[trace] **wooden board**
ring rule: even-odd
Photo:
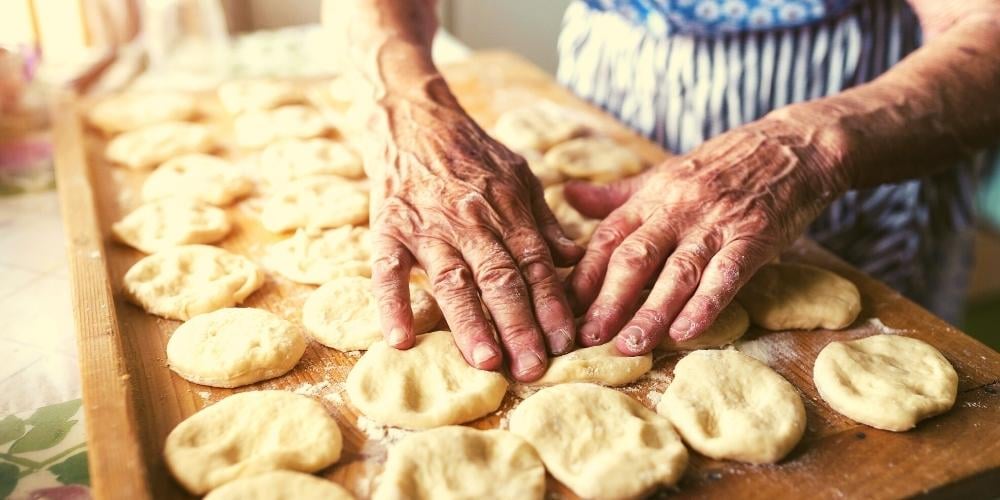
[[[689,468],[673,495],[695,497],[899,497],[926,494],[949,496],[1000,493],[1000,355],[809,242],[799,242],[783,256],[788,260],[806,262],[830,269],[855,282],[863,294],[863,312],[854,327],[843,331],[771,332],[752,330],[740,349],[765,361],[800,389],[806,404],[809,424],[801,444],[780,465],[754,466],[709,460],[694,454]],[[234,392],[267,388],[294,390],[316,397],[336,416],[346,439],[342,460],[323,473],[363,498],[368,495],[390,445],[406,431],[381,428],[358,416],[343,393],[343,382],[356,357],[311,343],[298,367],[283,377],[235,390],[215,389],[192,384],[172,374],[165,362],[165,343],[178,323],[149,315],[122,299],[121,276],[143,254],[110,241],[108,227],[135,205],[143,174],[111,167],[102,160],[103,139],[80,125],[77,102],[65,94],[55,101],[58,181],[68,240],[88,431],[91,475],[95,498],[188,498],[168,474],[160,454],[166,435],[180,420]],[[853,339],[886,331],[923,339],[940,349],[960,373],[959,397],[954,409],[905,433],[884,432],[856,424],[832,412],[818,397],[811,378],[812,363],[821,348],[832,340]],[[578,110],[590,126],[631,146],[651,164],[667,154],[559,87],[546,74],[508,53],[481,53],[444,71],[453,89],[473,116],[488,128],[502,111],[544,99]],[[250,199],[229,210],[237,227],[221,246],[259,261],[265,245],[280,238],[263,229],[253,214],[260,202]],[[301,304],[313,287],[294,284],[271,274],[267,284],[244,304],[266,309],[298,322]],[[650,407],[665,388],[677,356],[659,356],[652,373],[623,391]],[[521,392],[516,386],[498,412],[473,423],[478,428],[502,426],[505,413],[518,403]],[[552,494],[570,496],[565,488],[549,478]]]

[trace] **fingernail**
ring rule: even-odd
[[[394,327],[396,328],[391,329],[389,333],[388,338],[390,345],[394,346],[398,346],[403,344],[407,338],[404,330],[398,327]]]
[[[691,336],[691,330],[692,324],[686,317],[680,317],[674,321],[670,329],[670,336],[677,340],[685,340]]]
[[[552,354],[557,355],[566,353],[572,346],[573,340],[567,329],[563,328],[553,332],[548,336],[550,347]]]
[[[540,358],[532,352],[528,351],[522,351],[517,358],[517,374],[522,375],[530,373],[543,363]]]
[[[639,326],[629,326],[620,333],[620,335],[631,352],[637,352],[641,351],[645,343],[644,332]]]
[[[493,359],[498,355],[497,351],[491,346],[486,343],[480,343],[473,349],[473,360],[477,367],[481,367]]]
[[[584,324],[580,331],[581,338],[588,342],[595,343],[599,341],[600,333],[600,329],[595,323],[589,322]]]

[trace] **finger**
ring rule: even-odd
[[[545,201],[543,192],[540,186],[536,182],[536,186],[532,193],[532,208],[534,219],[550,250],[553,261],[561,267],[567,267],[576,264],[584,253],[584,249],[578,245],[566,235],[551,209]]]
[[[456,343],[466,360],[471,366],[485,370],[498,370],[502,365],[502,356],[491,327],[482,309],[473,275],[457,250],[446,244],[437,240],[420,241],[416,251],[418,261],[428,274],[435,297],[452,331]]]
[[[646,285],[663,265],[669,252],[673,247],[672,237],[653,225],[646,224],[627,237],[622,244],[613,251],[604,280],[597,297],[588,310],[581,331],[581,341],[586,345],[596,345],[605,343],[618,333],[621,328],[630,317],[635,304]]]
[[[545,336],[549,352],[554,355],[564,354],[573,348],[575,333],[574,319],[545,242],[536,232],[525,230],[506,237],[506,245],[515,261],[528,288],[533,306],[535,318]]]
[[[588,182],[575,180],[568,181],[564,187],[564,193],[567,200],[576,210],[585,216],[592,218],[604,218],[624,203],[638,190],[646,176],[641,174],[607,184],[596,184]]]
[[[598,293],[606,272],[608,264],[614,251],[633,231],[639,227],[640,220],[622,211],[617,211],[599,224],[593,235],[584,255],[568,278],[568,284],[569,300],[577,312],[583,312],[592,304]],[[581,337],[581,344],[586,345],[594,345],[585,341]]]
[[[408,349],[414,345],[415,335],[412,328],[413,318],[409,292],[409,276],[413,261],[411,253],[396,239],[386,235],[377,236],[374,246],[374,258],[372,264],[372,277],[373,293],[376,300],[380,323],[386,341],[389,345],[398,349]]]
[[[678,341],[687,340],[698,336],[711,326],[721,310],[730,303],[737,292],[760,266],[764,264],[771,256],[767,248],[759,244],[743,239],[729,244],[713,257],[705,269],[704,274],[696,291],[683,307],[670,327],[669,333],[672,338]]]
[[[530,295],[521,275],[519,268],[504,246],[500,244],[492,233],[484,231],[468,235],[462,254],[471,268],[483,302],[490,313],[503,346],[508,356],[510,370],[515,379],[522,381],[532,381],[544,374],[547,358],[546,351],[541,332],[535,321]]]
[[[703,235],[686,239],[680,243],[668,258],[651,291],[643,304],[617,336],[616,344],[620,352],[629,355],[644,354],[654,349],[666,335],[670,325],[683,306],[695,292],[701,280],[703,272],[716,250],[711,238]]]

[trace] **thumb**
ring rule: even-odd
[[[623,179],[607,184],[596,184],[584,181],[568,181],[564,188],[564,194],[568,202],[578,211],[586,217],[595,218],[604,218],[628,200],[642,185],[641,181],[645,176],[641,174],[636,176]]]

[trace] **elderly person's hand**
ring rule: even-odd
[[[684,156],[672,158],[637,177],[604,186],[581,183],[568,183],[565,196],[580,212],[592,217],[606,217],[595,232],[585,255],[568,279],[572,299],[579,308],[588,308],[579,333],[579,343],[588,346],[602,344],[617,335],[617,348],[626,355],[650,352],[667,335],[682,341],[703,333],[754,272],[799,235],[827,204],[845,191],[851,182],[831,153],[839,145],[817,139],[803,141],[801,131],[791,131],[779,122],[766,119],[721,135]],[[640,305],[641,293],[651,285],[651,291]]]

